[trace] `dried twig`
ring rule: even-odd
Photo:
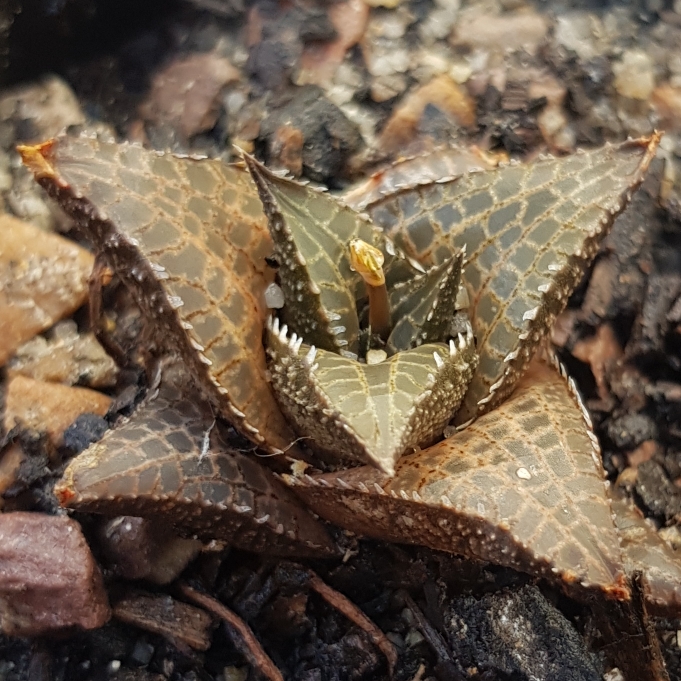
[[[179,590],[184,596],[205,608],[210,612],[227,622],[236,633],[244,645],[239,649],[254,667],[271,681],[284,681],[282,674],[261,646],[250,627],[237,615],[217,600],[192,588],[184,583],[179,583]]]
[[[339,611],[365,632],[386,657],[388,662],[389,672],[392,677],[397,661],[397,652],[392,644],[374,622],[365,615],[359,608],[343,595],[326,584],[314,573],[310,571],[309,586],[333,607]]]
[[[438,659],[437,667],[442,671],[447,670],[447,678],[468,678],[459,661],[452,656],[450,649],[441,635],[421,610],[405,589],[399,589],[398,596],[402,598],[405,604],[413,614],[417,627],[436,655]]]
[[[445,642],[440,634],[432,625],[408,593],[401,588],[398,593],[414,616],[418,628],[435,653],[439,661],[451,662],[452,658],[451,654]]]

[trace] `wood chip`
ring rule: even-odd
[[[186,645],[197,650],[207,650],[211,643],[212,617],[203,610],[176,600],[167,595],[158,595],[139,592],[125,596],[113,606],[113,613],[116,618],[124,622],[163,636],[174,644]]]

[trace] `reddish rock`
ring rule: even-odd
[[[298,178],[302,173],[303,165],[303,153],[304,138],[302,132],[297,128],[291,125],[282,125],[277,128],[272,138],[271,145],[270,163],[274,166],[281,166]]]
[[[334,40],[327,42],[314,42],[307,44],[300,59],[300,72],[296,81],[298,85],[311,84],[327,87],[333,79],[338,68],[343,61],[348,50],[360,41],[365,32],[369,17],[369,5],[363,0],[348,0],[344,2],[332,3],[329,7],[329,17],[333,26],[336,30],[337,36]]]
[[[51,516],[38,513],[17,512],[0,514],[0,629],[7,635],[27,637],[74,626],[90,629],[102,626],[109,620],[111,613],[99,570],[77,522],[65,516]]]
[[[676,87],[666,82],[655,88],[652,94],[652,103],[661,119],[665,130],[678,129],[681,125],[681,87]]]

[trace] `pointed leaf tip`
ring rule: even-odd
[[[96,138],[64,136],[45,144],[22,149],[24,158],[34,165],[42,187],[71,215],[99,253],[106,257],[142,309],[159,348],[180,354],[192,374],[219,411],[253,442],[273,453],[287,448],[294,439],[276,403],[267,379],[264,346],[259,342],[267,313],[264,291],[274,276],[264,260],[273,247],[252,180],[246,172],[215,160],[197,160],[149,151],[135,145],[109,143]]]
[[[44,178],[58,182],[60,186],[64,186],[60,180],[52,162],[52,152],[56,143],[57,142],[53,139],[34,145],[17,145],[16,150],[20,155],[23,163],[34,175],[37,181]]]
[[[210,540],[219,538],[251,551],[272,551],[281,555],[331,556],[337,551],[326,531],[274,476],[253,459],[231,448],[223,437],[220,425],[216,424],[211,407],[191,385],[184,371],[175,366],[166,369],[158,395],[137,411],[131,419],[105,434],[103,438],[69,463],[63,477],[55,487],[55,493],[62,504],[69,508],[110,515],[131,515],[154,518],[160,516],[184,533],[195,534]]]

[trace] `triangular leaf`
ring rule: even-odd
[[[378,364],[365,364],[336,354],[306,346],[294,335],[287,337],[287,327],[280,328],[277,319],[268,324],[267,345],[274,388],[283,410],[301,434],[309,438],[309,446],[335,459],[350,459],[372,464],[392,475],[396,460],[410,449],[432,441],[441,434],[463,396],[477,359],[471,333],[445,344],[429,344],[396,354]]]
[[[256,190],[246,172],[218,161],[183,158],[151,152],[134,145],[108,143],[90,138],[63,137],[42,146],[21,148],[25,162],[34,172],[38,181],[74,220],[134,295],[160,348],[180,354],[189,370],[223,414],[254,442],[273,451],[286,449],[294,439],[279,411],[267,381],[265,357],[261,339],[266,313],[264,290],[273,277],[264,260],[273,249]]]
[[[335,549],[325,530],[272,475],[255,460],[236,451],[226,443],[207,403],[194,391],[186,389],[189,384],[185,371],[168,368],[159,394],[136,412],[131,419],[105,434],[103,438],[69,463],[63,478],[55,487],[55,495],[66,508],[112,515],[160,516],[181,531],[208,539],[221,539],[251,551],[270,551],[282,555],[333,555]]]
[[[387,343],[390,352],[398,352],[424,343],[441,341],[447,338],[450,325],[455,311],[464,252],[459,251],[441,264],[431,267],[428,271],[392,288],[390,292],[390,305],[393,328]]]
[[[364,284],[360,276],[351,267],[349,244],[354,239],[359,239],[381,250],[384,255],[386,268],[398,258],[380,231],[366,217],[356,212],[328,194],[273,173],[246,154],[245,160],[257,186],[268,219],[279,265],[279,280],[286,302],[282,318],[311,345],[334,352],[358,353],[360,331],[357,310],[357,300],[364,297]]]

